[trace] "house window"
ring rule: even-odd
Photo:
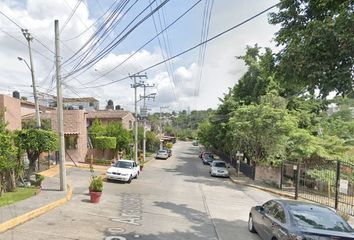
[[[68,149],[77,149],[77,135],[68,135],[70,136],[65,136],[65,148]]]
[[[94,102],[89,102],[89,106],[92,107],[94,106]]]
[[[132,121],[129,121],[129,129],[132,129],[132,125],[133,125]]]

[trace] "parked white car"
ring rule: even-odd
[[[214,160],[211,164],[210,172],[211,176],[229,177],[229,173],[227,164],[224,161]]]
[[[168,151],[166,150],[159,150],[156,155],[155,158],[158,159],[166,159],[170,156],[168,156]]]
[[[126,182],[130,183],[131,182],[133,178],[137,178],[140,172],[140,169],[136,162],[131,160],[119,160],[107,170],[106,175],[108,180],[117,180]]]

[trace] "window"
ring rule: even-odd
[[[94,102],[89,102],[89,106],[92,107],[94,106]]]
[[[68,135],[70,136],[65,136],[65,148],[68,149],[77,149],[77,136],[75,135]]]
[[[283,208],[280,204],[276,203],[273,203],[269,208],[268,212],[266,212],[267,214],[268,215],[280,222],[283,223],[285,223],[286,222],[284,209]]]
[[[133,125],[132,121],[129,121],[129,129],[132,129],[132,125]]]

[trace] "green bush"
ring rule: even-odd
[[[100,137],[96,137],[93,142],[95,148],[103,150],[108,149],[115,149],[116,147],[116,138],[114,137],[98,136]]]
[[[172,149],[173,145],[173,144],[169,142],[169,143],[166,144],[166,146],[168,149]]]
[[[91,182],[89,188],[91,191],[96,192],[102,192],[103,190],[103,180],[102,178],[97,176],[93,176],[91,180]]]
[[[35,180],[34,184],[35,186],[40,187],[44,179],[44,176],[39,174],[35,174]]]
[[[105,159],[94,159],[93,162],[93,164],[99,165],[103,165],[107,166],[111,164],[111,160]]]

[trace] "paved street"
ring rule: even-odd
[[[105,239],[109,240],[140,239],[148,240],[163,239],[169,240],[180,239],[214,239],[231,240],[260,239],[257,235],[249,233],[247,229],[248,212],[251,206],[262,203],[273,197],[269,194],[255,189],[235,185],[229,179],[211,178],[208,171],[208,166],[203,166],[197,155],[199,150],[190,143],[180,142],[174,146],[173,151],[174,156],[166,160],[154,160],[146,165],[142,174],[130,184],[126,184],[111,182],[105,183],[103,196],[99,205],[90,204],[87,192],[89,181],[89,171],[80,169],[68,169],[69,178],[75,187],[73,199],[69,203],[3,234],[0,234],[0,239],[14,239],[18,240],[27,239]]]

